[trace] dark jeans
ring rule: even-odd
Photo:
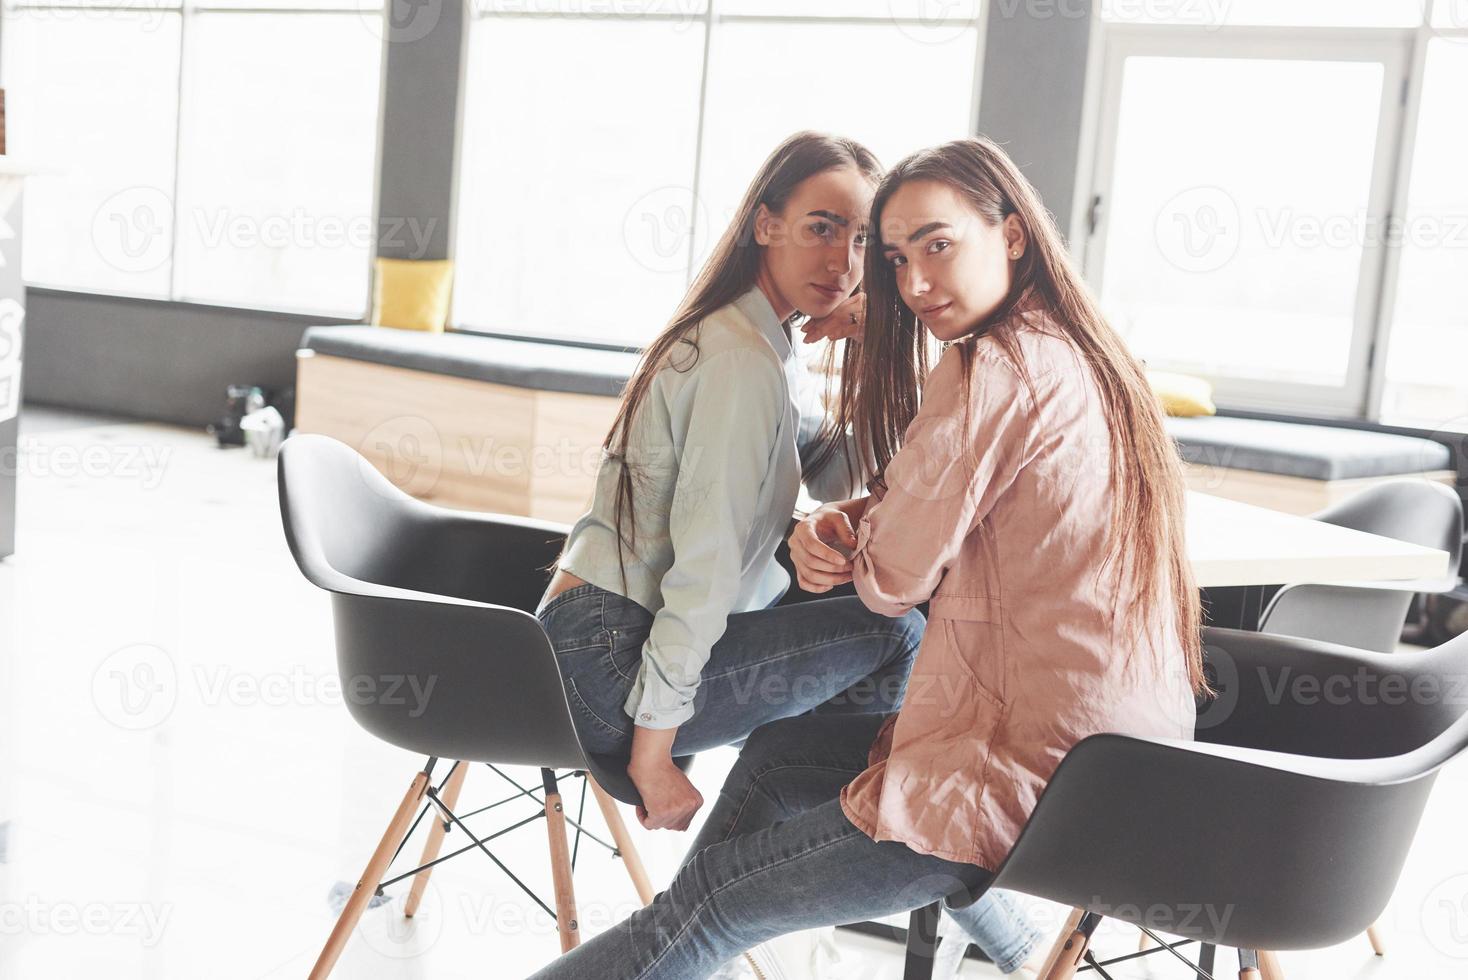
[[[725,633],[712,649],[694,699],[695,714],[679,727],[673,750],[679,756],[739,742],[764,723],[807,713],[891,713],[900,706],[908,675],[925,627],[925,617],[915,611],[893,619],[868,611],[857,597],[798,603],[730,615]],[[560,592],[537,614],[555,649],[582,742],[591,753],[624,754],[630,750],[633,722],[623,709],[636,677],[654,616],[636,602],[588,583]]]
[[[749,737],[681,871],[653,903],[534,974],[542,980],[700,980],[755,944],[791,931],[882,917],[928,904],[963,887],[981,888],[992,876],[982,868],[921,854],[896,841],[875,842],[849,822],[838,804],[839,790],[866,767],[868,750],[884,718],[880,715],[830,714],[793,718],[761,727]],[[1001,965],[1011,970],[1028,954],[1033,939],[996,911],[988,897],[954,915],[972,932],[976,923],[989,923],[1002,930],[993,943],[1008,943]]]

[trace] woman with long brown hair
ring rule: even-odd
[[[911,155],[883,177],[870,218],[880,237],[866,255],[867,320],[862,343],[846,350],[838,426],[849,424],[880,470],[876,495],[826,505],[799,524],[789,542],[801,585],[816,592],[849,581],[872,611],[897,616],[928,600],[931,618],[900,710],[893,715],[815,715],[773,722],[752,733],[682,871],[657,901],[538,974],[545,977],[699,978],[743,950],[784,932],[915,909],[962,887],[980,890],[1011,848],[1046,782],[1070,747],[1094,732],[1190,738],[1202,679],[1198,599],[1183,549],[1183,486],[1180,464],[1138,363],[1098,312],[1039,197],[1007,156],[989,140],[968,138]],[[929,342],[946,345],[930,372]]]

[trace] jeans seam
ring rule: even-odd
[[[770,774],[790,769],[814,769],[835,772],[858,774],[864,770],[835,765],[808,763],[798,764],[778,764],[751,773],[749,786],[739,806],[729,824],[729,830],[737,826],[761,779]],[[720,840],[729,840],[728,830]]]
[[[566,681],[570,694],[574,700],[577,707],[593,721],[600,725],[612,734],[619,738],[626,738],[629,734],[618,729],[595,712],[580,694],[573,679],[567,676]]]
[[[681,938],[686,934],[703,910],[723,891],[738,884],[745,879],[761,873],[775,870],[784,865],[804,858],[832,846],[845,842],[855,836],[866,836],[859,828],[851,826],[850,831],[842,834],[834,839],[820,843],[789,857],[776,860],[766,865],[750,869],[710,891],[692,912],[688,920],[671,939],[666,948],[653,959],[638,975],[638,980],[643,980],[673,949]]]
[[[755,662],[746,662],[720,673],[703,675],[702,680],[706,681],[725,677],[750,668],[766,666],[828,645],[889,635],[890,631],[878,629],[858,634],[846,635],[830,640],[822,640],[793,649],[783,651],[777,655]]]

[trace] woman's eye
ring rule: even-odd
[[[947,249],[951,243],[946,240],[937,240],[930,244],[929,251],[934,253],[948,250]]]
[[[829,237],[832,231],[832,226],[826,222],[817,222],[811,226],[811,230],[821,237]]]
[[[906,263],[906,259],[899,254],[895,254],[888,257],[894,268],[902,266]]]
[[[858,232],[854,237],[854,243],[860,247],[865,247],[868,242],[868,236],[866,233]]]

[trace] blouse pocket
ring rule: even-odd
[[[1006,660],[1001,608],[998,600],[988,596],[969,596],[949,594],[935,594],[929,603],[929,619],[939,624],[953,660],[968,676],[982,695],[999,707],[1007,705]]]

